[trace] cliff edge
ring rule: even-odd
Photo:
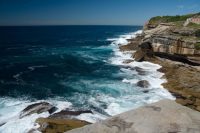
[[[177,98],[176,101],[181,104],[196,110],[200,112],[200,76],[200,39],[200,13],[195,14],[191,14],[179,16],[160,16],[151,18],[144,26],[142,34],[133,39],[129,40],[130,43],[128,45],[120,46],[120,51],[130,51],[134,50],[137,52],[133,52],[133,58],[137,61],[148,61],[159,64],[163,67],[159,70],[165,73],[165,77],[168,82],[163,84],[166,89],[167,89]]]

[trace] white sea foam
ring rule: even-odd
[[[134,38],[137,34],[141,34],[143,32],[141,30],[134,33],[127,34],[119,36],[119,38],[111,38],[106,41],[111,41],[111,45],[107,47],[113,49],[113,56],[107,61],[113,65],[119,66],[121,67],[119,73],[115,73],[112,75],[126,77],[120,80],[113,83],[108,82],[104,80],[96,82],[85,80],[81,80],[80,83],[87,84],[87,87],[107,89],[107,91],[118,92],[117,94],[110,94],[98,93],[99,90],[92,89],[91,92],[97,95],[91,96],[86,95],[88,94],[77,94],[78,97],[77,102],[82,103],[87,96],[87,100],[88,99],[87,103],[95,108],[103,111],[103,114],[93,110],[93,114],[82,114],[76,117],[78,119],[85,120],[92,123],[108,118],[107,114],[112,116],[138,107],[147,104],[158,101],[164,98],[174,99],[169,92],[163,88],[162,83],[166,82],[166,80],[161,78],[164,74],[157,71],[161,66],[148,62],[132,62],[127,64],[123,62],[129,59],[133,60],[131,56],[133,51],[125,52],[121,52],[119,49],[119,45],[125,45],[128,43],[128,39]],[[0,127],[0,133],[25,133],[31,129],[36,129],[39,125],[35,124],[35,120],[40,117],[48,117],[50,114],[47,112],[40,114],[33,114],[29,116],[19,119],[19,113],[26,107],[31,104],[36,103],[25,100],[15,99],[9,98],[0,98],[0,125],[6,122],[7,123]],[[46,101],[52,104],[58,108],[57,112],[58,112],[64,109],[73,109],[73,104],[61,98],[47,99]],[[150,87],[146,88],[150,91],[147,93],[141,92],[145,89],[138,88],[136,85],[139,80],[146,80],[150,83]],[[138,72],[133,68],[138,67],[145,71],[145,75],[138,75]],[[105,45],[97,48],[100,49],[106,49]],[[28,69],[33,70],[38,66],[33,66]],[[74,86],[78,88],[77,84],[72,86]],[[102,102],[105,105],[102,108]],[[16,75],[16,78],[20,76]],[[41,102],[40,100],[36,102]]]
[[[0,98],[0,125],[3,124],[5,125],[0,126],[0,133],[26,133],[31,129],[37,129],[38,127],[38,126],[35,122],[36,119],[42,117],[48,117],[50,114],[47,112],[46,112],[39,114],[33,114],[20,119],[19,116],[20,112],[29,105],[40,102],[44,101],[44,100],[40,100],[40,101],[33,102],[26,100],[12,98],[8,98]],[[58,100],[54,99],[45,100],[45,101],[51,103],[52,104],[58,108],[57,112],[67,108],[70,108],[72,104],[66,101],[61,101],[59,98]]]
[[[124,78],[121,82],[133,85],[134,94],[130,95],[128,94],[117,98],[104,98],[108,104],[108,106],[106,110],[107,113],[111,115],[115,115],[131,109],[133,109],[143,105],[158,101],[165,98],[171,99],[175,99],[174,98],[168,91],[163,88],[162,83],[166,82],[166,80],[162,79],[163,73],[161,73],[157,71],[162,66],[148,62],[136,62],[134,61],[130,63],[124,63],[124,61],[132,59],[132,55],[133,51],[125,52],[121,52],[119,49],[119,45],[125,45],[128,43],[127,39],[135,38],[137,35],[142,33],[142,31],[141,30],[134,33],[131,33],[126,35],[122,35],[118,38],[107,39],[109,40],[107,41],[112,41],[111,44],[113,47],[114,56],[109,59],[109,62],[114,65],[117,65],[122,66],[121,71],[129,77],[130,78]],[[150,87],[146,88],[151,92],[147,93],[142,93],[142,89],[138,89],[136,85],[136,83],[141,80],[146,80],[150,83]],[[134,71],[134,67],[138,67],[142,69],[146,73],[143,75],[138,75],[136,71]],[[131,78],[131,75],[135,75],[133,76]],[[141,90],[141,92],[137,92]]]

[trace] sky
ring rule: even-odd
[[[178,15],[192,13],[200,12],[200,0],[0,0],[0,25],[62,25],[142,25],[150,18],[154,16],[173,15]]]

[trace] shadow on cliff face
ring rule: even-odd
[[[200,66],[200,63],[194,62],[189,60],[186,55],[176,54],[172,54],[165,52],[155,52],[153,49],[152,43],[150,41],[146,41],[142,43],[138,46],[138,50],[135,53],[133,57],[136,59],[134,60],[141,62],[139,61],[144,61],[148,58],[152,58],[152,57],[156,56],[167,59],[174,61],[182,62],[182,63],[194,66]]]

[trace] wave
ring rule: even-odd
[[[162,79],[163,73],[156,71],[162,66],[148,62],[135,62],[132,56],[133,51],[126,52],[122,52],[118,49],[120,45],[125,45],[129,43],[129,39],[134,38],[138,35],[142,33],[142,29],[133,33],[121,35],[117,38],[110,38],[106,39],[111,43],[107,46],[105,45],[98,47],[94,47],[90,48],[94,53],[88,53],[84,51],[79,51],[76,53],[85,59],[95,61],[101,59],[106,63],[110,65],[119,67],[119,70],[115,73],[110,74],[113,79],[84,79],[79,78],[79,80],[74,82],[61,82],[62,85],[66,85],[75,88],[81,92],[82,86],[85,86],[86,90],[82,91],[88,91],[91,93],[78,93],[74,94],[70,100],[70,102],[64,98],[59,97],[52,99],[42,100],[48,102],[52,104],[58,108],[57,112],[67,108],[73,110],[75,105],[74,101],[78,102],[81,106],[88,107],[87,109],[93,110],[93,114],[82,114],[76,117],[76,118],[81,120],[85,120],[92,123],[105,119],[109,117],[138,107],[147,104],[158,101],[165,98],[174,99],[174,98],[168,91],[163,88],[162,83],[166,82],[166,80]],[[11,98],[5,97],[0,99],[0,126],[0,132],[5,133],[9,133],[13,132],[18,133],[23,133],[27,132],[31,129],[36,129],[39,125],[35,124],[35,120],[40,117],[48,117],[50,114],[47,112],[40,114],[33,114],[29,116],[19,119],[19,115],[22,110],[29,105],[37,102],[41,102],[41,100],[32,101],[26,99],[28,98],[21,99]],[[111,57],[108,59],[92,56],[99,52],[106,50],[113,50]],[[137,86],[137,81],[145,80],[149,82],[150,86],[144,89]],[[40,68],[47,67],[42,65],[40,66],[32,66],[28,67],[28,71],[33,71]],[[23,73],[19,73],[13,76],[14,78],[19,79]],[[124,63],[128,60],[133,60],[129,63]],[[140,75],[137,69],[143,72]],[[144,94],[144,90],[146,91]]]
[[[21,118],[19,118],[20,112],[29,105],[40,102],[44,102],[43,101],[51,103],[53,105],[59,109],[55,112],[58,112],[62,110],[67,108],[71,108],[72,103],[65,101],[67,100],[62,100],[58,98],[56,99],[42,100],[38,100],[34,102],[28,100],[24,98],[25,99],[18,99],[14,98],[4,97],[5,98],[0,98],[0,125],[3,125],[1,126],[0,127],[0,133],[26,133],[31,129],[37,129],[39,125],[36,124],[35,121],[37,118],[44,117],[48,117],[50,114],[47,112],[46,112],[39,114],[32,114],[32,115]]]
[[[121,71],[125,76],[126,74],[126,78],[122,79],[122,82],[125,83],[133,85],[134,94],[135,92],[136,94],[138,90],[139,91],[139,95],[135,94],[131,96],[132,95],[128,95],[124,97],[118,97],[121,101],[117,103],[115,102],[110,102],[110,104],[106,110],[109,114],[114,115],[121,113],[128,110],[136,108],[143,105],[158,101],[165,98],[170,99],[175,99],[167,90],[163,88],[162,83],[166,82],[166,79],[161,78],[164,74],[160,72],[156,71],[162,66],[148,62],[136,62],[132,57],[133,51],[124,52],[120,51],[119,46],[129,44],[128,39],[132,39],[136,37],[137,35],[142,33],[142,29],[133,33],[122,35],[118,37],[120,38],[110,38],[106,40],[108,41],[112,41],[110,46],[113,46],[113,57],[110,58],[109,61],[112,64],[121,67]],[[137,82],[143,80],[149,81],[150,85],[149,87],[145,89],[147,93],[143,93],[141,92],[145,90],[136,86]],[[140,75],[136,70],[136,68],[138,68],[142,70],[145,74]],[[128,60],[129,60],[133,61],[129,63],[124,63]]]

